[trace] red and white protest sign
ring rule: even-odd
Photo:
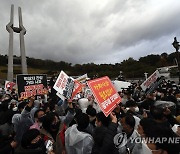
[[[115,89],[110,79],[107,76],[100,78],[92,80],[91,80],[87,82],[89,87],[92,91],[92,92],[98,103],[101,109],[106,117],[113,111],[117,104],[119,104],[121,101],[121,99],[119,95]]]
[[[7,89],[12,90],[13,88],[16,84],[14,82],[8,81],[6,79],[5,84],[5,91],[9,90]]]
[[[71,99],[73,99],[77,93],[78,93],[82,90],[82,86],[83,87],[81,83],[75,80],[74,89],[72,93],[72,95]]]
[[[146,91],[147,88],[150,88],[153,83],[161,76],[158,70],[156,70],[153,74],[144,81],[141,85],[142,90],[145,91]]]

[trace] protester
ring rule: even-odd
[[[52,92],[43,94],[33,97],[21,99],[18,100],[18,95],[16,90],[12,89],[5,90],[1,88],[0,95],[0,153],[11,154],[15,153],[16,154],[44,153],[51,154],[84,154],[88,153],[97,154],[150,154],[178,154],[180,151],[179,146],[179,142],[175,143],[169,143],[167,139],[178,139],[180,132],[180,106],[179,102],[180,94],[179,87],[173,82],[163,80],[161,84],[156,88],[150,92],[141,90],[140,83],[136,84],[134,83],[128,88],[126,88],[119,92],[122,97],[121,101],[108,116],[103,113],[100,108],[100,105],[92,94],[86,93],[86,88],[81,92],[79,92],[75,98],[67,99],[60,98],[56,96],[56,92],[53,87],[55,82],[56,76],[52,77],[50,87]],[[149,138],[165,139],[165,142],[159,143],[154,141],[150,143],[145,140]],[[156,105],[160,101],[162,105]],[[136,139],[141,140],[138,143]]]
[[[115,113],[111,113],[109,118],[106,117],[106,120],[105,120],[105,116],[103,119],[103,117],[99,112],[97,116],[98,121],[97,124],[97,128],[95,130],[94,137],[93,135],[94,141],[94,146],[93,144],[92,154],[110,154],[108,153],[114,154],[118,154],[118,150],[115,146],[113,140],[114,142],[114,137],[117,133],[117,119]],[[104,122],[106,121],[107,121],[108,122]]]
[[[36,129],[40,130],[42,126],[42,124],[45,114],[43,109],[38,109],[36,112],[35,110],[34,117],[35,122],[34,123],[30,128],[31,129],[35,128]]]
[[[68,128],[65,133],[65,143],[67,154],[91,154],[93,143],[93,137],[88,133],[84,130],[88,127],[89,123],[89,118],[87,114],[83,113],[79,115],[76,120],[77,120],[77,124],[75,124]]]
[[[23,134],[20,146],[15,150],[15,154],[46,154],[46,149],[44,141],[41,136],[39,131],[36,129],[31,129],[27,131]]]
[[[34,97],[31,97],[28,103],[21,113],[19,114],[15,114],[12,118],[12,122],[14,126],[14,130],[16,134],[15,139],[18,143],[20,143],[23,135],[29,128],[33,123],[33,121],[30,116],[30,112],[34,102]]]
[[[40,130],[41,134],[43,134],[44,137],[43,137],[45,141],[47,141],[49,140],[53,142],[53,152],[55,152],[55,154],[60,154],[66,151],[65,147],[65,143],[64,136],[65,131],[74,117],[74,112],[73,107],[71,102],[70,105],[70,109],[64,117],[59,117],[59,115],[57,113],[53,112],[51,112],[45,115],[42,124],[43,128]]]

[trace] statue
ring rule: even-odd
[[[174,38],[174,42],[172,43],[173,47],[177,50],[175,51],[178,52],[180,46],[178,41],[177,40],[175,36]]]
[[[7,80],[9,81],[13,81],[13,32],[21,34],[20,35],[20,48],[21,58],[21,62],[22,74],[27,74],[27,64],[26,59],[25,50],[24,35],[26,34],[26,30],[23,25],[22,18],[22,14],[20,6],[19,8],[18,6],[19,23],[19,27],[15,27],[13,26],[14,22],[14,5],[11,5],[11,8],[10,21],[7,25],[6,28],[9,33],[9,49],[8,53],[9,51],[8,60],[8,67]]]

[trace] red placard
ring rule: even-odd
[[[101,109],[105,115],[106,117],[113,111],[117,104],[119,104],[121,101],[121,99],[119,95],[115,89],[109,78],[110,77],[105,76],[105,77],[100,78],[92,80],[91,80],[87,82],[90,89],[91,89],[94,96],[98,102],[99,105]]]

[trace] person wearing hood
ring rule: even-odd
[[[40,130],[42,126],[43,118],[44,120],[45,113],[43,109],[37,109],[39,110],[35,111],[34,116],[35,123],[29,128],[32,129],[36,129]]]
[[[89,98],[81,98],[78,100],[78,104],[83,113],[86,113],[86,111],[88,107],[88,106],[92,104],[88,99]]]
[[[14,116],[12,118],[12,125],[13,123],[15,134],[16,132],[15,141],[17,141],[19,144],[21,141],[22,137],[25,131],[26,132],[28,130],[31,125],[33,125],[34,122],[32,120],[30,116],[30,112],[34,102],[34,97],[31,97],[29,100],[28,104],[25,107],[20,114],[18,113],[19,114],[14,114]],[[19,103],[18,107],[19,109],[19,105],[20,105]]]
[[[35,100],[34,103],[34,107],[31,109],[30,114],[31,117],[34,122],[35,120],[34,115],[36,111],[40,108],[41,105],[39,100]]]
[[[94,143],[93,138],[90,134],[86,132],[86,128],[88,127],[89,123],[89,116],[87,114],[83,113],[79,115],[76,120],[77,122],[77,124],[75,124],[68,128],[65,132],[65,142],[66,150],[67,154],[91,154],[92,148]]]

